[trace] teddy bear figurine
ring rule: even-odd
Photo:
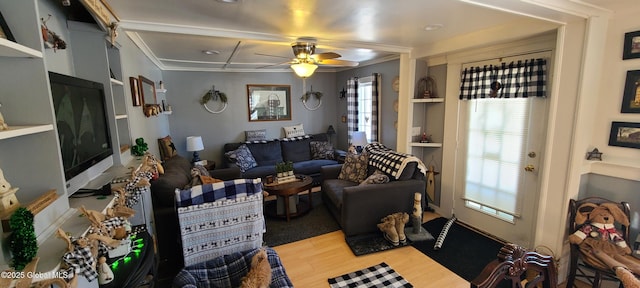
[[[614,225],[617,222],[626,226],[630,224],[628,218],[620,208],[614,203],[605,203],[598,205],[591,203],[586,203],[578,207],[578,212],[575,218],[575,222],[581,226],[573,234],[569,235],[569,239],[570,243],[578,245],[584,261],[593,266],[604,270],[615,269],[622,266],[636,274],[640,274],[640,260],[631,255],[632,251],[626,242],[621,233]],[[604,260],[614,260],[613,262]],[[612,267],[612,263],[616,263]]]

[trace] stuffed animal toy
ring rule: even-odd
[[[623,266],[633,272],[640,275],[640,260],[631,256],[631,251],[621,233],[614,225],[617,222],[623,225],[629,226],[629,220],[622,210],[615,203],[605,203],[598,205],[591,203],[585,203],[579,207],[575,220],[578,225],[582,225],[579,229],[569,236],[569,241],[573,244],[578,245],[584,261],[593,266],[603,270],[614,269],[603,260],[603,255],[616,261],[619,266]]]
[[[241,288],[268,288],[270,285],[272,275],[271,274],[271,267],[268,261],[268,257],[265,249],[260,249],[259,252],[252,257],[250,270],[247,275],[242,279]]]

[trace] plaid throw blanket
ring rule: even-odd
[[[418,163],[417,167],[421,173],[426,175],[427,168],[420,159],[412,155],[395,151],[377,142],[373,142],[364,147],[368,154],[368,164],[390,175],[396,179],[399,179],[408,163],[414,162]]]
[[[262,243],[262,236],[265,226],[262,205],[262,184],[260,179],[237,179],[233,180],[196,186],[186,190],[176,190],[176,202],[183,246],[183,255],[186,266],[206,261],[220,256],[261,247]]]

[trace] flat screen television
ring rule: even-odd
[[[113,165],[113,150],[107,113],[104,86],[100,83],[49,71],[49,76],[61,152],[68,193],[72,194],[105,171]]]

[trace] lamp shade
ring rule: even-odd
[[[304,62],[301,63],[293,64],[290,66],[299,77],[306,78],[311,76],[317,68],[318,67],[317,65]]]
[[[187,138],[187,151],[200,151],[204,150],[203,142],[201,136],[190,136],[188,137]]]
[[[327,128],[326,134],[331,135],[337,134],[336,133],[336,132],[333,126],[331,125],[329,125],[328,130]]]
[[[357,147],[359,146],[363,147],[367,145],[368,143],[366,135],[366,133],[362,131],[357,131],[352,133],[351,141],[352,145]]]

